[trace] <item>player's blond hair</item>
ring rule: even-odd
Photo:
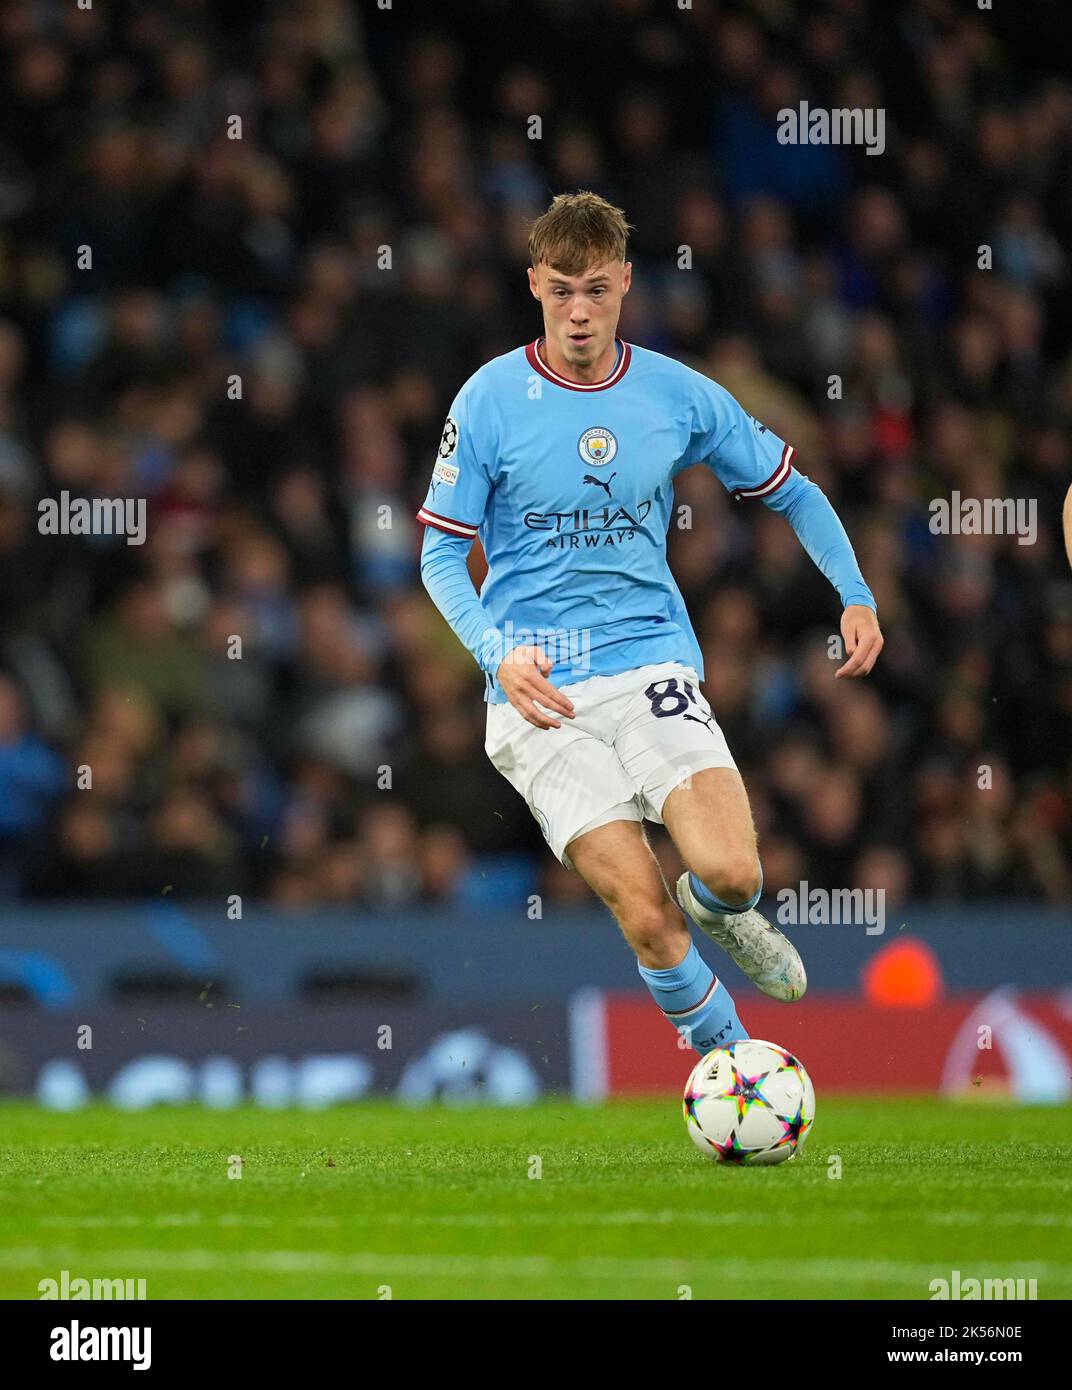
[[[611,260],[624,261],[629,227],[622,210],[592,191],[556,195],[546,211],[531,224],[528,246],[532,266],[536,267],[542,262],[566,275],[579,275],[592,266]]]

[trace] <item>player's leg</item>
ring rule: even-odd
[[[686,913],[769,995],[787,1002],[800,998],[806,988],[806,973],[795,946],[755,908],[762,890],[762,875],[751,814],[744,785],[736,769],[712,768],[693,773],[669,793],[661,806],[661,816],[687,867],[677,883],[677,899]]]
[[[655,970],[679,966],[691,944],[691,935],[679,908],[673,901],[639,819],[611,821],[570,841],[566,848],[567,859],[609,909],[641,965]]]
[[[736,768],[716,767],[691,772],[666,796],[660,815],[690,873],[690,886],[698,901],[713,911],[742,912],[756,906],[762,890],[762,875],[753,820],[744,783]]]
[[[732,997],[700,955],[677,905],[673,902],[659,866],[639,820],[611,820],[572,839],[565,848],[562,861],[574,867],[608,907],[637,958],[639,972],[657,1005],[701,1055],[727,1042],[749,1036],[738,1018]]]
[[[525,799],[555,856],[568,868],[575,867],[566,848],[577,848],[588,871],[581,874],[608,904],[638,956],[638,968],[654,998],[678,1028],[689,1028],[693,1046],[704,1053],[732,1036],[746,1038],[729,995],[697,953],[641,830],[643,814],[634,786],[609,738],[618,719],[618,705],[630,702],[629,673],[620,679],[577,682],[564,687],[574,705],[575,718],[556,729],[536,730],[510,704],[489,707],[485,749],[493,764]]]
[[[623,766],[638,791],[648,818],[666,825],[687,867],[677,886],[678,901],[690,917],[769,995],[788,1002],[805,993],[806,975],[796,947],[755,909],[763,886],[755,833],[746,792],[725,740],[701,691],[696,673],[673,663],[639,674],[640,686],[616,733],[615,746]]]

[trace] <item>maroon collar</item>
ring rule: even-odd
[[[525,347],[526,356],[530,365],[544,377],[560,387],[579,392],[593,392],[605,390],[619,382],[627,371],[631,361],[631,346],[620,339],[615,340],[621,345],[621,352],[614,368],[609,376],[600,382],[590,384],[575,382],[557,374],[542,361],[537,350],[538,344],[544,340],[540,338]]]

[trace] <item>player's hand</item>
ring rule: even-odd
[[[859,678],[870,673],[882,649],[884,642],[875,612],[865,605],[850,605],[844,609],[841,620],[841,630],[848,656],[847,660],[835,673],[835,678]]]
[[[528,722],[541,729],[560,728],[561,723],[535,706],[534,700],[568,718],[574,718],[574,708],[571,701],[551,684],[547,677],[554,663],[542,650],[535,646],[518,646],[511,650],[498,668],[497,679],[510,702]]]

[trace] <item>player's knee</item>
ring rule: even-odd
[[[750,901],[761,888],[761,872],[758,858],[753,854],[741,853],[721,858],[706,870],[697,875],[709,890],[722,902],[733,905]]]

